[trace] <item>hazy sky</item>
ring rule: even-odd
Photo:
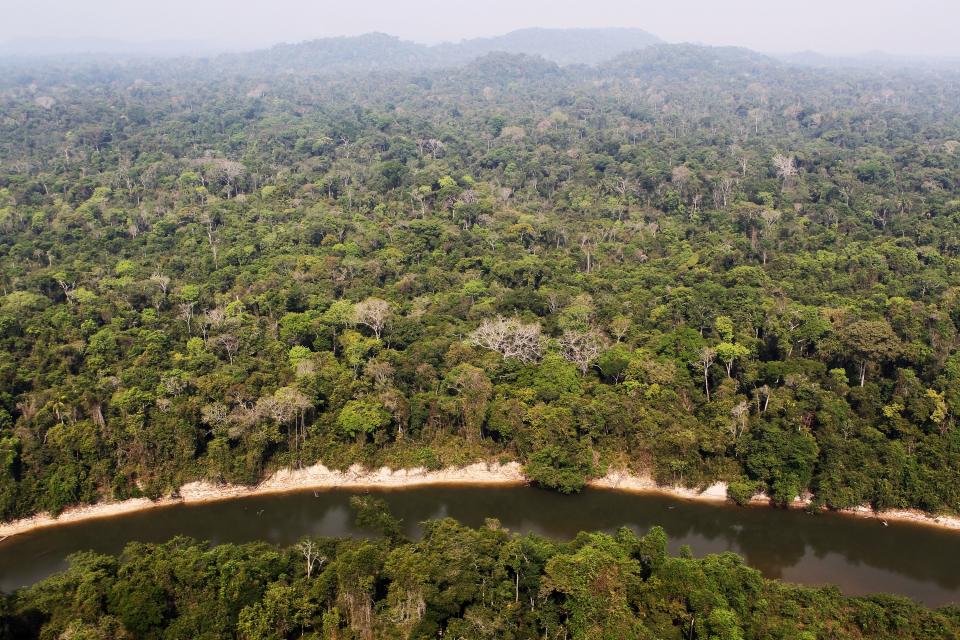
[[[960,0],[583,0],[578,2],[565,0],[307,0],[0,0],[0,40],[27,38],[107,38],[141,42],[161,40],[202,40],[216,46],[254,48],[282,41],[292,42],[319,37],[380,31],[427,43],[498,34],[521,27],[589,27],[623,26],[643,28],[670,42],[684,41],[738,45],[769,52],[788,52],[806,49],[845,54],[876,50],[901,54],[960,55]]]

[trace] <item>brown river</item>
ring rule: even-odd
[[[417,536],[421,521],[450,516],[475,527],[488,518],[497,518],[509,529],[567,540],[581,530],[614,531],[622,525],[641,533],[658,524],[667,531],[673,551],[686,544],[698,555],[733,550],[768,577],[810,585],[833,584],[850,595],[885,592],[903,595],[932,606],[960,603],[960,533],[905,523],[882,525],[879,521],[832,514],[811,515],[804,512],[692,502],[661,496],[590,490],[574,496],[564,496],[528,487],[431,487],[375,492],[385,498],[394,514],[403,519],[409,535]],[[180,534],[216,543],[262,540],[286,545],[306,536],[363,536],[353,525],[348,500],[359,491],[327,490],[254,497],[197,505],[176,505],[111,518],[64,525],[15,536],[0,543],[0,590],[7,591],[29,585],[65,567],[67,555],[82,549],[117,554],[128,541],[163,541]]]

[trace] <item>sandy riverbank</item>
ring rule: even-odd
[[[610,471],[607,475],[588,481],[588,487],[636,493],[655,493],[690,500],[722,503],[727,501],[727,484],[720,482],[701,490],[677,486],[660,485],[649,475],[636,475],[624,470]]]
[[[220,485],[207,482],[193,482],[183,485],[175,495],[153,501],[143,498],[74,507],[66,510],[57,517],[43,513],[27,518],[0,524],[0,539],[42,528],[94,519],[111,517],[176,504],[197,504],[251,496],[283,493],[301,490],[341,488],[367,489],[372,488],[403,488],[431,485],[472,485],[505,486],[527,484],[519,463],[497,464],[476,463],[468,466],[431,471],[421,468],[393,470],[386,467],[373,471],[355,465],[344,471],[332,470],[321,464],[299,469],[282,469],[256,486]]]
[[[685,487],[660,485],[650,476],[632,474],[625,471],[613,471],[602,477],[589,481],[589,486],[596,488],[639,493],[655,493],[682,499],[704,502],[725,503],[729,501],[727,497],[727,483],[719,482],[712,485],[703,490],[690,489]],[[934,516],[918,510],[892,510],[877,512],[868,506],[855,507],[828,512],[854,517],[874,519],[883,522],[904,522],[940,528],[960,531],[960,517],[946,516]],[[796,498],[788,507],[802,509],[809,508],[812,503],[810,495]],[[751,503],[756,506],[770,506],[771,502],[768,496],[760,494],[751,499]]]
[[[332,470],[320,464],[305,468],[280,470],[256,486],[218,485],[207,482],[193,482],[182,486],[176,495],[153,501],[143,498],[69,508],[57,517],[42,513],[32,517],[0,524],[0,541],[8,537],[43,528],[94,519],[111,517],[176,504],[197,504],[251,496],[283,493],[301,490],[343,488],[363,489],[378,488],[406,488],[431,485],[517,486],[529,483],[519,463],[489,464],[480,462],[463,467],[430,471],[421,468],[392,470],[386,467],[371,471],[355,465],[346,471]],[[720,482],[701,490],[675,486],[658,485],[651,476],[634,474],[621,470],[590,481],[587,486],[600,489],[641,493],[654,493],[687,500],[718,503],[727,503],[727,484]],[[837,512],[843,514],[886,521],[905,522],[960,531],[960,517],[932,516],[915,510],[899,510],[876,513],[866,506]],[[810,504],[809,498],[797,498],[790,507],[805,508]],[[769,504],[769,499],[760,494],[752,501],[758,505]]]

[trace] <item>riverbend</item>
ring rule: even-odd
[[[886,592],[907,596],[932,606],[960,602],[960,558],[957,533],[942,529],[827,513],[812,515],[797,509],[740,508],[719,502],[684,500],[661,494],[589,489],[578,495],[564,496],[527,486],[426,486],[402,489],[391,488],[310,490],[193,504],[178,503],[108,518],[91,519],[36,530],[12,537],[0,544],[0,589],[7,591],[32,583],[65,567],[68,554],[86,549],[115,554],[129,541],[162,541],[181,534],[218,543],[264,540],[284,545],[305,536],[344,536],[363,535],[353,525],[348,503],[351,495],[370,490],[382,495],[413,537],[418,535],[420,521],[451,516],[473,527],[495,517],[508,529],[567,540],[581,530],[614,531],[623,525],[642,533],[656,524],[665,527],[674,552],[688,544],[697,555],[734,550],[768,577],[804,584],[834,584],[850,595]]]

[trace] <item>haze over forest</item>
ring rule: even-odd
[[[585,2],[535,0],[519,3],[496,0],[482,3],[419,1],[397,3],[376,0],[342,3],[279,0],[266,7],[239,7],[226,0],[209,0],[200,3],[177,0],[155,5],[105,0],[75,2],[42,0],[6,7],[0,29],[0,54],[41,55],[89,52],[159,55],[206,55],[228,51],[245,51],[326,37],[353,36],[373,32],[389,33],[411,42],[436,44],[496,36],[523,28],[602,28],[614,26],[646,29],[668,43],[687,42],[717,46],[739,46],[776,54],[809,51],[842,56],[883,53],[899,56],[922,57],[960,57],[954,26],[960,22],[960,4],[947,0],[919,0],[908,3],[891,0],[808,1],[799,6],[746,0],[680,0],[668,3],[646,1],[604,0]]]

